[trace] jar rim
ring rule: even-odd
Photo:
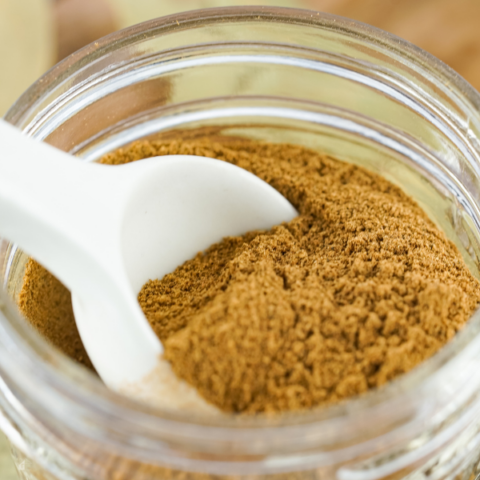
[[[99,418],[107,411],[110,419],[129,417],[130,423],[152,424],[160,432],[168,432],[173,428],[188,436],[192,435],[192,428],[204,427],[201,434],[205,437],[228,439],[233,429],[246,443],[263,431],[267,437],[281,431],[283,435],[296,437],[326,429],[328,422],[332,431],[340,428],[340,422],[348,418],[349,423],[358,420],[362,426],[377,415],[380,407],[387,409],[397,408],[399,416],[406,422],[416,414],[409,399],[429,389],[432,384],[439,381],[445,370],[455,368],[463,351],[467,348],[480,348],[480,312],[476,312],[462,331],[435,355],[413,370],[379,389],[337,404],[307,411],[282,413],[275,416],[246,416],[200,417],[190,413],[168,412],[141,405],[107,390],[90,374],[60,353],[51,351],[51,346],[25,325],[3,295],[5,306],[0,306],[0,345],[8,338],[10,344],[0,354],[2,369],[24,369],[35,374],[64,396],[85,406]],[[278,7],[262,7],[242,6],[194,10],[154,19],[113,33],[85,47],[56,65],[29,88],[6,113],[5,120],[28,132],[28,114],[35,104],[48,92],[75,72],[125,43],[131,44],[151,36],[218,22],[260,21],[295,24],[334,30],[344,34],[369,41],[422,67],[422,73],[435,76],[448,85],[453,97],[474,112],[480,109],[480,94],[452,69],[428,53],[398,37],[366,24],[334,15],[315,11]],[[15,362],[10,355],[13,348],[16,353]],[[52,364],[61,365],[61,370],[54,369]],[[28,354],[33,347],[35,357]]]
[[[167,33],[210,23],[230,21],[263,20],[273,22],[311,26],[338,31],[357,38],[362,37],[386,48],[390,51],[410,60],[415,59],[425,71],[441,76],[478,110],[480,110],[480,94],[457,72],[433,55],[402,38],[369,24],[337,15],[313,10],[284,7],[256,6],[226,6],[191,10],[152,19],[111,33],[83,47],[62,60],[52,67],[26,90],[9,109],[4,117],[10,123],[20,126],[24,114],[42,95],[62,81],[71,73],[93,62],[112,49],[120,48],[126,41],[130,44],[143,40],[154,32]]]

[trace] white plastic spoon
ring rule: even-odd
[[[76,322],[85,347],[99,375],[111,389],[135,394],[141,383],[149,379],[149,391],[161,396],[158,403],[173,408],[192,403],[187,397],[192,393],[195,402],[196,391],[173,376],[166,361],[160,360],[162,346],[140,309],[136,296],[143,284],[150,279],[162,277],[193,256],[226,236],[238,235],[251,230],[269,228],[295,217],[298,213],[283,196],[253,174],[224,162],[208,158],[189,156],[163,156],[115,167],[83,162],[44,143],[35,141],[0,119],[0,234],[17,244],[51,271],[72,291]]]

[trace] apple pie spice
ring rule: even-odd
[[[117,165],[158,155],[187,154],[217,158],[245,168],[271,184],[295,206],[301,215],[292,221],[264,232],[250,232],[243,236],[227,238],[192,259],[162,279],[148,281],[139,294],[138,300],[150,324],[165,345],[165,354],[177,375],[193,385],[205,399],[227,412],[250,413],[303,409],[335,402],[383,384],[408,371],[435,353],[464,325],[480,301],[480,284],[470,273],[458,251],[412,199],[387,180],[364,169],[302,147],[227,138],[204,138],[181,141],[142,141],[103,157],[102,163]],[[28,265],[19,301],[21,312],[55,345],[83,364],[90,365],[75,328],[68,291],[32,259]]]

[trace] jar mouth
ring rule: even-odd
[[[452,378],[465,361],[474,362],[475,350],[480,351],[480,312],[476,312],[461,332],[435,355],[413,370],[379,389],[334,405],[307,411],[282,413],[273,417],[265,415],[247,416],[226,415],[219,418],[200,417],[190,413],[168,412],[141,405],[107,390],[97,379],[52,348],[24,323],[3,293],[1,302],[0,335],[0,369],[7,379],[15,377],[17,382],[27,382],[27,374],[40,379],[48,387],[39,395],[38,402],[48,404],[53,395],[57,395],[81,412],[102,424],[106,415],[110,425],[118,421],[121,428],[133,425],[141,429],[143,435],[158,439],[175,431],[177,438],[219,441],[229,440],[233,430],[238,441],[245,445],[253,441],[267,444],[274,437],[283,436],[274,443],[278,452],[297,441],[299,449],[325,444],[342,443],[347,422],[349,435],[353,430],[367,432],[366,437],[377,437],[397,425],[410,426],[417,421],[419,429],[428,407],[435,414],[440,404],[455,405],[454,394],[444,387],[442,379]],[[186,12],[149,21],[112,34],[82,49],[55,66],[25,92],[4,118],[33,136],[39,131],[35,125],[45,116],[54,95],[61,84],[67,92],[70,75],[86,73],[83,82],[78,82],[77,89],[88,85],[88,66],[101,63],[107,55],[123,47],[132,49],[147,38],[226,22],[258,22],[291,25],[332,31],[356,41],[366,41],[383,54],[389,54],[417,67],[416,73],[439,85],[439,97],[455,103],[471,117],[471,137],[475,137],[479,124],[480,96],[466,81],[436,58],[399,38],[362,23],[336,16],[312,11],[272,7],[225,7]],[[428,401],[418,404],[418,397],[428,397]],[[147,50],[138,58],[145,58],[151,53]],[[106,65],[102,75],[108,75],[109,71]],[[57,100],[55,108],[62,108]],[[474,155],[478,154],[474,143]],[[382,425],[379,419],[386,419]]]

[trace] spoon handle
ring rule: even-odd
[[[87,164],[47,144],[29,138],[4,121],[0,120],[0,143],[3,151],[0,155],[0,235],[16,243],[25,251],[46,267],[74,293],[75,317],[80,311],[82,321],[77,326],[93,362],[103,379],[115,389],[120,383],[117,379],[138,379],[153,369],[162,350],[162,346],[146,321],[126,279],[121,257],[120,234],[122,202],[132,174],[124,170],[97,164]],[[85,331],[93,333],[93,337],[86,336]]]
[[[65,264],[70,263],[72,269],[84,269],[85,265],[95,264],[99,257],[113,254],[113,246],[102,248],[102,237],[99,233],[115,225],[115,209],[108,216],[109,207],[115,200],[115,195],[105,191],[105,185],[109,185],[106,176],[110,167],[93,164],[86,164],[51,146],[28,137],[5,121],[0,120],[0,143],[2,150],[0,157],[0,234],[11,241],[19,244],[21,248],[45,265],[72,290],[77,288],[75,275],[65,275]],[[96,248],[89,248],[93,243]]]

